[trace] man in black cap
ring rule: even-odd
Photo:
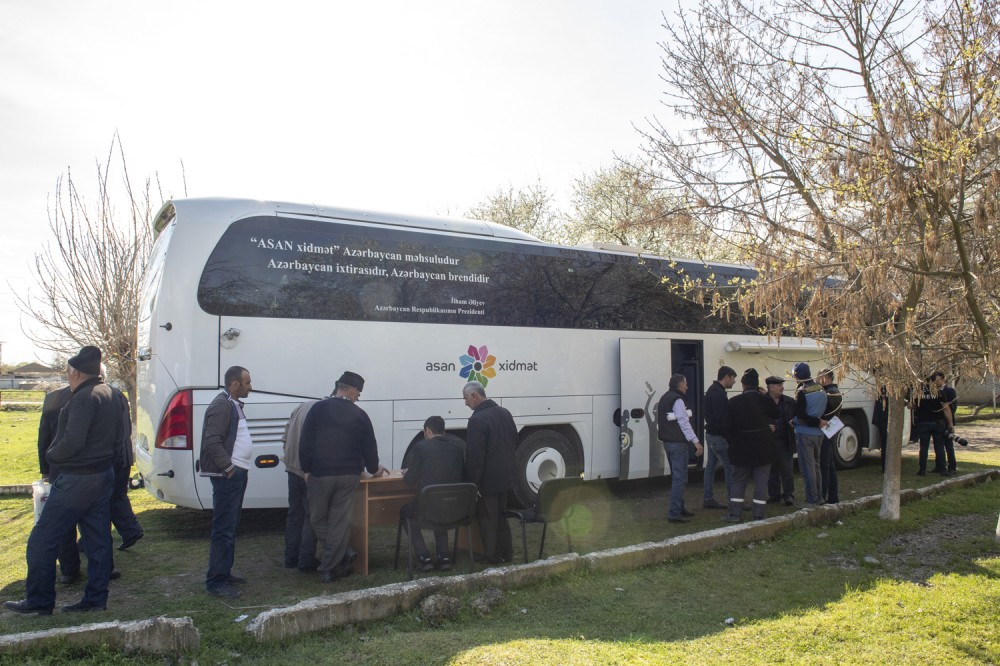
[[[754,482],[754,494],[751,513],[754,520],[764,520],[768,492],[767,487],[771,464],[775,457],[772,420],[779,417],[777,405],[759,390],[759,373],[753,367],[744,373],[741,380],[743,390],[741,394],[730,399],[725,419],[725,430],[728,443],[730,460],[734,467],[734,477],[732,491],[729,500],[729,514],[723,519],[732,522],[739,522],[743,513],[746,486],[751,477]]]
[[[765,380],[768,396],[776,405],[780,416],[773,419],[775,448],[775,461],[772,465],[768,485],[768,502],[782,501],[785,506],[794,506],[794,455],[796,451],[796,443],[791,423],[795,416],[795,402],[791,397],[784,395],[784,379],[772,375]]]
[[[121,413],[110,387],[100,380],[101,350],[87,345],[68,361],[67,377],[72,393],[70,400],[59,414],[56,436],[45,455],[48,463],[59,468],[60,474],[53,485],[44,510],[28,538],[26,558],[28,567],[25,600],[5,602],[4,608],[21,613],[50,615],[55,605],[56,555],[68,531],[78,524],[87,545],[88,579],[84,594],[80,602],[62,607],[65,613],[106,609],[109,582],[112,566],[112,547],[110,501],[114,478],[113,463],[115,439]]]
[[[306,479],[310,518],[322,551],[318,568],[322,582],[327,583],[351,574],[356,553],[349,552],[348,543],[356,491],[359,485],[362,471],[366,470],[375,477],[389,473],[380,463],[373,427],[368,415],[356,404],[364,388],[364,378],[347,370],[337,381],[334,395],[318,402],[307,413],[299,439],[299,463]]]

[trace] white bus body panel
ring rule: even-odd
[[[579,439],[583,478],[638,478],[661,472],[656,460],[663,448],[655,437],[655,423],[631,421],[633,433],[629,455],[637,463],[622,469],[622,430],[614,421],[616,410],[639,408],[655,415],[655,403],[668,386],[671,342],[700,344],[702,390],[711,384],[721,363],[742,370],[754,366],[763,378],[770,374],[785,376],[793,363],[805,359],[818,369],[823,352],[814,345],[798,344],[789,349],[761,348],[760,339],[734,335],[498,326],[211,315],[200,307],[197,294],[202,272],[219,239],[234,221],[252,216],[282,216],[289,214],[345,218],[377,225],[531,241],[525,234],[482,222],[435,220],[240,200],[179,200],[171,203],[177,216],[162,229],[149,268],[139,328],[139,347],[150,355],[138,363],[137,466],[150,493],[161,500],[195,508],[211,508],[211,483],[196,473],[204,411],[223,386],[223,374],[230,365],[242,365],[251,372],[254,391],[246,401],[246,413],[254,443],[254,457],[281,454],[281,437],[287,416],[303,400],[328,396],[339,373],[348,369],[364,375],[366,384],[360,405],[372,418],[382,463],[397,469],[427,415],[441,414],[449,429],[463,430],[470,414],[460,395],[466,380],[459,375],[458,358],[471,347],[486,347],[496,358],[497,376],[489,381],[487,395],[511,411],[520,430],[552,426]],[[153,448],[157,430],[172,395],[190,389],[193,401],[191,449],[175,450]],[[251,469],[244,507],[286,507],[287,481],[283,465]],[[845,408],[871,409],[865,388],[842,382]],[[254,285],[242,283],[233,288],[252,289]]]

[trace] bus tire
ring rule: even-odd
[[[837,434],[834,443],[834,455],[836,467],[840,469],[851,469],[857,467],[860,463],[863,451],[860,432],[855,420],[851,415],[843,415],[839,416],[845,425]]]
[[[537,430],[528,435],[520,444],[516,452],[516,475],[513,493],[515,502],[524,507],[533,506],[537,497],[537,492],[542,482],[549,479],[577,475],[581,467],[580,455],[572,442],[559,432],[552,430]]]

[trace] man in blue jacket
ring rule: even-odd
[[[810,505],[818,505],[823,503],[820,485],[820,454],[824,436],[822,429],[828,423],[822,417],[826,410],[827,402],[827,395],[823,387],[811,379],[811,370],[808,364],[801,362],[793,366],[793,374],[798,384],[796,391],[796,415],[793,423],[796,436],[799,462],[805,487],[806,503]]]

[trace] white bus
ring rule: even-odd
[[[655,405],[671,373],[685,373],[689,382],[689,403],[701,431],[700,398],[722,364],[784,377],[798,359],[822,365],[822,350],[812,341],[784,340],[780,344],[755,335],[743,321],[726,321],[681,298],[663,285],[681,275],[725,283],[753,274],[747,267],[640,256],[629,248],[603,249],[552,246],[511,228],[481,221],[421,218],[315,206],[228,199],[187,199],[168,202],[153,221],[156,240],[144,282],[139,321],[137,465],[147,491],[162,501],[193,508],[211,508],[211,484],[198,471],[202,422],[207,405],[222,387],[225,369],[236,364],[250,369],[254,387],[246,409],[255,452],[244,507],[286,507],[286,475],[280,458],[282,430],[291,411],[303,400],[328,395],[343,369],[367,378],[362,405],[374,424],[382,464],[398,469],[428,415],[442,415],[449,430],[463,435],[469,414],[460,392],[469,379],[482,381],[489,396],[511,412],[519,429],[517,500],[529,503],[545,479],[581,474],[586,479],[636,479],[670,473],[656,435]],[[845,427],[837,451],[843,465],[855,464],[869,437],[871,403],[865,388],[843,380]]]

